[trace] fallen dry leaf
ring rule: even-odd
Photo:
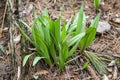
[[[115,60],[113,60],[107,65],[110,67],[115,65],[116,64]]]
[[[109,80],[107,76],[105,75],[104,75],[102,80]]]
[[[28,15],[30,14],[33,8],[33,3],[32,2],[30,3],[29,4],[26,8],[22,13]]]
[[[47,70],[41,70],[37,72],[33,75],[45,75],[49,73]]]
[[[7,33],[9,31],[8,27],[5,27],[2,31],[3,33]]]
[[[113,20],[112,21],[116,23],[120,24],[120,18],[113,18]]]
[[[113,69],[114,68],[110,67],[106,69],[110,72],[114,71],[113,70]]]
[[[17,44],[20,42],[21,38],[21,34],[20,34],[14,38],[14,42]]]

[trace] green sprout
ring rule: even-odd
[[[94,5],[96,9],[98,9],[100,5],[100,0],[94,0]]]

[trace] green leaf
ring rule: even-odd
[[[23,36],[29,41],[33,44],[33,41],[28,37],[30,36],[26,35],[26,33],[21,29],[23,28],[19,28],[21,27],[15,22],[15,24],[18,28]]]
[[[66,37],[67,33],[66,30],[66,26],[64,25],[62,29],[62,33],[61,38],[62,36],[62,43]]]
[[[73,45],[75,42],[80,41],[80,40],[85,34],[85,32],[83,32],[79,34],[74,37],[68,41],[68,45],[69,47]]]
[[[71,56],[76,50],[78,46],[79,42],[78,40],[77,42],[72,48],[69,52],[69,56]]]
[[[24,67],[27,61],[28,61],[29,57],[33,55],[35,53],[31,53],[33,54],[26,55],[23,60],[23,65]]]
[[[82,4],[81,8],[76,16],[76,17],[73,23],[70,27],[68,31],[69,32],[71,32],[75,30],[76,28],[76,34],[86,31],[84,30],[85,28],[86,20],[84,10],[83,12],[84,6],[84,4]]]
[[[100,0],[94,0],[94,5],[96,9],[98,9],[100,5]]]
[[[89,65],[90,64],[88,60],[86,63],[85,61],[85,63],[82,67],[83,70],[87,68]]]
[[[33,38],[35,37],[33,36],[35,33],[35,35],[43,40],[44,40],[44,34],[43,30],[42,25],[38,18],[36,19],[35,19],[33,24],[32,27],[32,33]]]
[[[95,37],[96,33],[96,31],[98,24],[100,16],[100,15],[99,13],[91,24],[90,26],[86,31],[86,35],[82,38],[80,42],[81,52],[82,53],[85,49],[87,47],[91,44]]]
[[[37,15],[35,7],[34,8],[33,12],[34,10],[34,19],[38,18],[38,15]]]
[[[31,27],[23,21],[21,20],[18,21],[21,22],[24,26],[25,24],[25,26],[31,33]]]
[[[69,28],[72,21],[72,15],[71,17],[68,21],[65,27],[66,28],[66,32],[67,32]]]
[[[85,14],[83,10],[84,6],[83,3],[81,7],[81,8],[78,14],[78,19],[76,23],[77,23],[76,31],[76,35],[77,34],[81,33],[85,31],[84,28],[85,30],[86,19],[85,18]]]
[[[96,28],[93,28],[91,27],[87,29],[85,36],[81,39],[80,44],[81,50],[82,50],[89,46],[93,40],[95,36],[96,32]]]
[[[43,27],[44,36],[44,40],[45,40],[47,46],[50,46],[51,44],[51,39],[49,29],[47,27]]]
[[[107,73],[107,67],[105,63],[94,53],[93,52],[85,51],[86,56],[87,56],[95,68],[99,73],[103,75]]]
[[[94,20],[93,22],[92,20],[90,27],[92,27],[97,28],[98,26],[99,21],[100,17],[100,13],[98,14],[97,15]]]
[[[49,17],[49,16],[47,8],[45,8],[43,14],[45,16]]]
[[[55,38],[58,44],[60,41],[60,30],[61,32],[60,27],[60,18],[54,22],[55,30],[55,34],[54,32]]]
[[[57,63],[57,57],[54,44],[52,43],[49,47],[50,54],[52,57],[55,63],[56,61]]]
[[[62,44],[62,48],[61,59],[63,59],[64,62],[69,56],[68,49],[69,49],[67,43],[68,42],[65,42]]]
[[[37,56],[37,58],[36,56],[33,62],[33,66],[35,66],[38,62],[40,60],[44,58],[45,57],[41,57]]]
[[[36,26],[38,27],[34,26],[32,28],[32,34],[35,45],[36,48],[38,52],[42,52],[41,53],[40,55],[43,57],[45,57],[46,62],[50,65],[51,65],[51,61],[50,56],[48,52],[48,49],[45,41],[44,40],[44,36],[43,38],[41,34],[40,36],[40,27],[42,26]],[[41,27],[41,29],[42,29],[42,28]],[[43,30],[43,32],[44,32],[44,31]]]
[[[66,62],[66,64],[70,63],[71,61],[75,60],[81,56],[77,56],[73,58]]]

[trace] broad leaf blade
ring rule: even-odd
[[[41,52],[40,56],[41,55],[43,57],[45,57],[46,62],[50,65],[51,65],[51,61],[50,56],[48,52],[48,49],[44,40],[44,36],[43,38],[40,34],[39,27],[42,27],[40,26],[35,27],[37,26],[33,26],[32,30],[32,34],[34,42],[35,42],[35,46],[38,52]]]
[[[66,28],[66,32],[67,32],[70,26],[72,21],[72,16],[67,23],[65,27]]]
[[[37,58],[36,56],[33,62],[33,66],[35,66],[38,62],[40,60],[44,58],[45,57],[41,57],[37,56]]]
[[[76,50],[79,44],[79,41],[78,41],[69,52],[69,56],[67,57],[70,57]]]
[[[33,52],[32,54],[26,55],[23,60],[23,65],[24,67],[26,63],[31,55],[33,55]]]
[[[100,16],[100,15],[99,13],[91,24],[90,26],[86,31],[86,35],[82,38],[80,42],[81,52],[87,47],[91,44],[95,37],[96,33],[96,31],[98,24]]]
[[[99,21],[100,17],[100,13],[98,14],[97,15],[94,20],[93,22],[92,20],[90,27],[92,27],[97,28],[98,26]]]
[[[62,43],[63,42],[67,35],[66,28],[66,26],[64,24],[62,31],[62,36],[61,34],[62,39]]]
[[[54,32],[55,38],[58,44],[61,40],[60,39],[60,33],[61,35],[60,30],[61,32],[60,27],[60,18],[54,22],[55,30],[55,34]]]
[[[83,32],[79,34],[74,37],[68,41],[68,46],[72,46],[75,42],[80,41],[80,40],[85,34],[85,32]]]
[[[52,43],[49,47],[50,54],[52,57],[55,63],[56,61],[57,63],[57,57],[54,44]]]
[[[89,46],[94,39],[96,32],[96,28],[91,28],[93,27],[89,28],[88,28],[84,37],[81,39],[80,44],[81,50],[82,50]]]
[[[85,14],[83,10],[83,6],[85,5],[82,4],[81,8],[78,14],[78,19],[76,23],[77,23],[76,31],[76,35],[77,34],[81,33],[85,31],[84,28],[85,30],[86,19],[85,18]]]

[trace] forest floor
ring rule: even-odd
[[[24,0],[18,0],[20,1],[13,0],[10,4],[9,0],[4,0],[0,0],[0,29],[2,32],[0,31],[0,80],[34,80],[33,75],[38,75],[39,78],[36,80],[120,80],[120,63],[111,64],[113,65],[109,67],[108,68],[108,74],[102,75],[98,74],[98,73],[94,68],[90,67],[89,68],[85,70],[80,70],[82,69],[78,68],[78,64],[74,65],[70,64],[66,66],[64,71],[60,74],[58,72],[56,67],[53,67],[52,69],[45,65],[42,61],[38,63],[35,67],[31,66],[33,59],[33,58],[29,59],[29,63],[26,67],[22,67],[22,61],[23,57],[22,50],[32,50],[30,45],[26,40],[25,44],[20,43],[21,35],[18,30],[13,24],[14,20],[12,19],[21,19],[23,20],[30,25],[32,25],[33,17],[33,11],[34,7],[35,7],[38,14],[41,13],[47,6],[49,14],[52,19],[55,19],[59,17],[61,11],[61,7],[64,9],[62,19],[63,21],[67,21],[73,14],[74,17],[79,10],[81,6],[82,2],[82,0]],[[99,10],[96,10],[93,4],[93,0],[85,0],[84,3],[84,9],[86,16],[88,26],[90,23],[94,18],[97,14],[99,11],[101,14],[100,22],[104,22],[107,24],[101,24],[101,25],[106,27],[110,26],[111,27],[107,30],[97,35],[94,41],[87,49],[88,51],[92,51],[100,54],[107,55],[109,56],[111,60],[110,61],[106,61],[104,62],[108,65],[113,61],[120,58],[120,0],[101,0],[101,2]],[[19,71],[21,73],[19,78],[18,79],[18,75]],[[6,7],[6,1],[8,1],[9,6],[8,4]],[[84,63],[79,63],[80,66],[84,65],[82,64]],[[95,73],[97,74],[95,75],[91,75]],[[93,73],[91,72],[93,69]]]

